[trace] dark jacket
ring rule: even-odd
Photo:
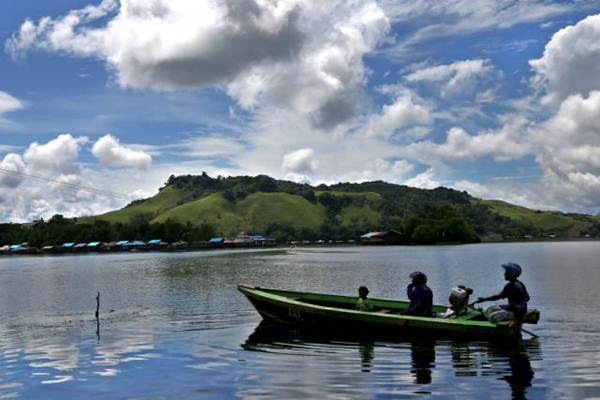
[[[410,303],[407,312],[408,315],[419,316],[432,316],[432,305],[433,295],[431,289],[425,284],[416,285],[412,283],[407,286],[407,293]]]
[[[507,310],[512,311],[517,319],[522,319],[527,311],[527,302],[531,299],[524,284],[520,281],[516,279],[507,283],[500,294],[501,298],[506,298],[509,304],[508,305]]]

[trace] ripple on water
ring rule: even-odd
[[[290,396],[311,396],[327,387],[321,398],[336,398],[340,396],[364,396],[370,394],[389,396],[404,396],[428,393],[432,394],[481,396],[494,398],[494,394],[490,395],[490,388],[495,388],[500,398],[513,391],[523,391],[530,386],[533,375],[531,363],[540,357],[539,344],[528,343],[525,350],[490,346],[488,342],[463,342],[428,339],[415,339],[391,342],[379,341],[355,341],[321,337],[295,329],[288,330],[263,326],[258,327],[243,345],[243,349],[263,355],[252,358],[252,368],[264,373],[248,376],[249,380],[255,379],[258,386],[266,375],[273,379],[267,383],[271,391],[254,388],[248,390],[244,395],[271,398]],[[303,377],[309,376],[313,385],[307,388]],[[487,381],[486,386],[474,385],[475,379],[479,382],[482,378]],[[291,385],[298,387],[294,393],[288,392]],[[291,374],[282,371],[296,371]],[[448,386],[448,381],[452,381],[453,385]]]
[[[595,268],[600,251],[598,244],[566,244],[554,245],[543,244],[383,248],[301,249],[288,253],[226,255],[215,257],[212,253],[112,255],[54,258],[0,259],[0,398],[12,397],[49,399],[107,397],[116,393],[121,397],[295,399],[300,398],[338,399],[434,397],[500,399],[526,397],[531,399],[592,398],[600,395],[600,346],[597,340],[600,297],[595,287],[600,277],[600,270]],[[318,337],[299,330],[275,335],[253,332],[259,317],[234,286],[243,281],[271,287],[334,293],[355,293],[359,284],[368,285],[374,297],[399,297],[408,273],[417,267],[427,272],[437,302],[446,302],[448,287],[459,282],[477,288],[479,294],[492,294],[501,287],[502,279],[497,266],[509,259],[524,265],[524,277],[536,306],[542,310],[542,322],[531,329],[542,336],[538,342],[530,341],[517,348],[499,346],[484,342],[413,339],[395,340],[363,340],[344,337]],[[99,327],[93,317],[96,290],[103,292]]]

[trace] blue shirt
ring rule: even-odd
[[[419,316],[432,316],[432,303],[433,295],[431,289],[425,284],[419,285],[415,285],[412,283],[407,286],[407,293],[410,303],[407,312],[408,315]]]

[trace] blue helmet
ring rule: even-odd
[[[510,274],[508,275],[515,278],[515,279],[521,275],[522,270],[519,264],[511,262],[507,263],[501,265],[505,270],[507,274]]]

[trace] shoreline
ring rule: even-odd
[[[514,243],[546,243],[569,242],[595,242],[600,240],[596,238],[569,238],[543,239],[522,240],[483,240],[478,243],[444,243],[422,244],[415,243],[399,244],[373,244],[351,243],[314,243],[282,244],[267,246],[244,246],[210,247],[203,245],[197,246],[191,245],[187,248],[137,249],[104,250],[72,251],[43,251],[40,249],[33,249],[24,251],[0,253],[0,258],[20,256],[31,256],[48,257],[90,255],[125,254],[167,253],[181,253],[198,252],[221,251],[230,251],[234,250],[239,252],[252,251],[290,250],[302,248],[317,248],[370,247],[374,248],[383,247],[417,247],[461,246],[465,245]]]

